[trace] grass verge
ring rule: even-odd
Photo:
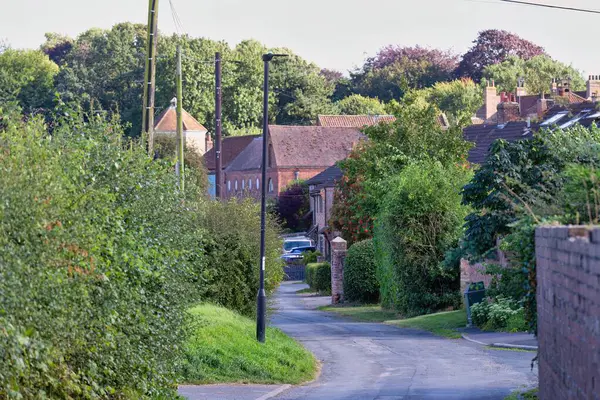
[[[319,307],[319,310],[337,313],[342,316],[348,317],[361,322],[384,322],[392,319],[396,319],[400,317],[396,312],[383,309],[378,305],[369,305],[349,306],[327,306]]]
[[[221,307],[207,304],[203,304],[189,310],[192,320],[192,331],[185,347],[186,356],[183,367],[183,378],[186,383],[195,384],[222,383],[258,383],[269,384],[280,383],[297,384],[314,379],[317,369],[317,362],[311,353],[294,340],[275,328],[267,328],[265,344],[259,344],[255,338],[256,326],[254,321]]]
[[[515,392],[504,399],[506,400],[537,400],[538,398],[538,389],[536,388],[537,389],[533,389],[523,392]]]
[[[408,328],[414,328],[428,331],[440,336],[455,339],[461,338],[461,334],[455,329],[465,327],[467,323],[466,314],[466,310],[459,310],[455,311],[441,312],[438,313],[425,315],[407,319],[388,321],[386,323],[396,326]]]
[[[297,294],[317,294],[315,290],[310,288],[306,288],[296,291]]]

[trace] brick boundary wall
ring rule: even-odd
[[[540,400],[600,400],[600,228],[596,228],[556,226],[557,227],[540,227],[536,231],[537,304],[538,316],[539,368]]]

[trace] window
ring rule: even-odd
[[[297,182],[299,179],[299,171],[295,171],[294,174],[294,178]]]
[[[252,180],[250,179],[248,179],[248,184],[249,190],[252,190]]]
[[[268,192],[271,193],[275,190],[274,189],[272,179],[269,179],[268,182]]]
[[[236,192],[238,189],[238,181],[236,180],[234,186]]]
[[[242,179],[241,186],[243,191],[244,189],[245,191],[245,183],[246,181]]]
[[[231,183],[230,179],[227,183],[227,190],[230,191],[231,191]]]
[[[260,189],[260,183],[259,178],[256,178],[256,188],[257,190]]]

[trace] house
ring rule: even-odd
[[[192,148],[201,155],[205,154],[212,146],[212,140],[208,130],[186,111],[182,110],[183,131],[185,146]],[[165,136],[175,138],[177,134],[177,119],[176,104],[177,100],[174,98],[171,102],[171,104],[157,119],[155,123],[154,132],[155,137]]]
[[[227,168],[251,142],[259,136],[255,135],[248,135],[244,136],[232,136],[223,138],[221,148],[222,177],[224,175]],[[209,194],[213,197],[215,197],[216,185],[215,187],[216,159],[215,148],[212,148],[204,154],[204,161],[208,172],[209,186]],[[223,194],[226,194],[226,188],[222,188]],[[227,182],[224,178],[223,182]]]
[[[381,122],[393,122],[397,119],[391,115],[318,115],[317,120],[317,126],[330,127],[341,127],[352,128],[350,127],[362,128],[375,125]]]
[[[268,137],[267,193],[270,198],[276,197],[292,183],[297,181],[310,179],[349,155],[355,144],[364,137],[358,128],[310,126],[289,126],[269,125]],[[247,142],[244,147],[225,169],[225,198],[238,197],[242,196],[258,198],[260,196],[261,178],[262,139],[253,140]]]
[[[343,171],[336,165],[334,165],[305,182],[309,186],[310,200],[310,210],[312,214],[312,227],[308,234],[315,242],[319,251],[328,259],[331,253],[330,241],[334,239],[335,235],[329,230],[329,222],[334,202],[335,188],[336,183],[343,177]]]

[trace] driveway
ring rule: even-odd
[[[310,384],[293,388],[273,398],[280,399],[333,400],[378,399],[412,399],[501,400],[515,389],[537,384],[537,371],[530,368],[534,353],[493,350],[462,340],[452,340],[436,337],[426,332],[400,328],[374,323],[357,323],[335,315],[315,310],[318,305],[326,303],[328,299],[297,296],[295,292],[308,286],[299,284],[287,283],[280,287],[275,303],[277,310],[271,318],[271,323],[302,343],[322,362],[322,372],[318,380]]]

